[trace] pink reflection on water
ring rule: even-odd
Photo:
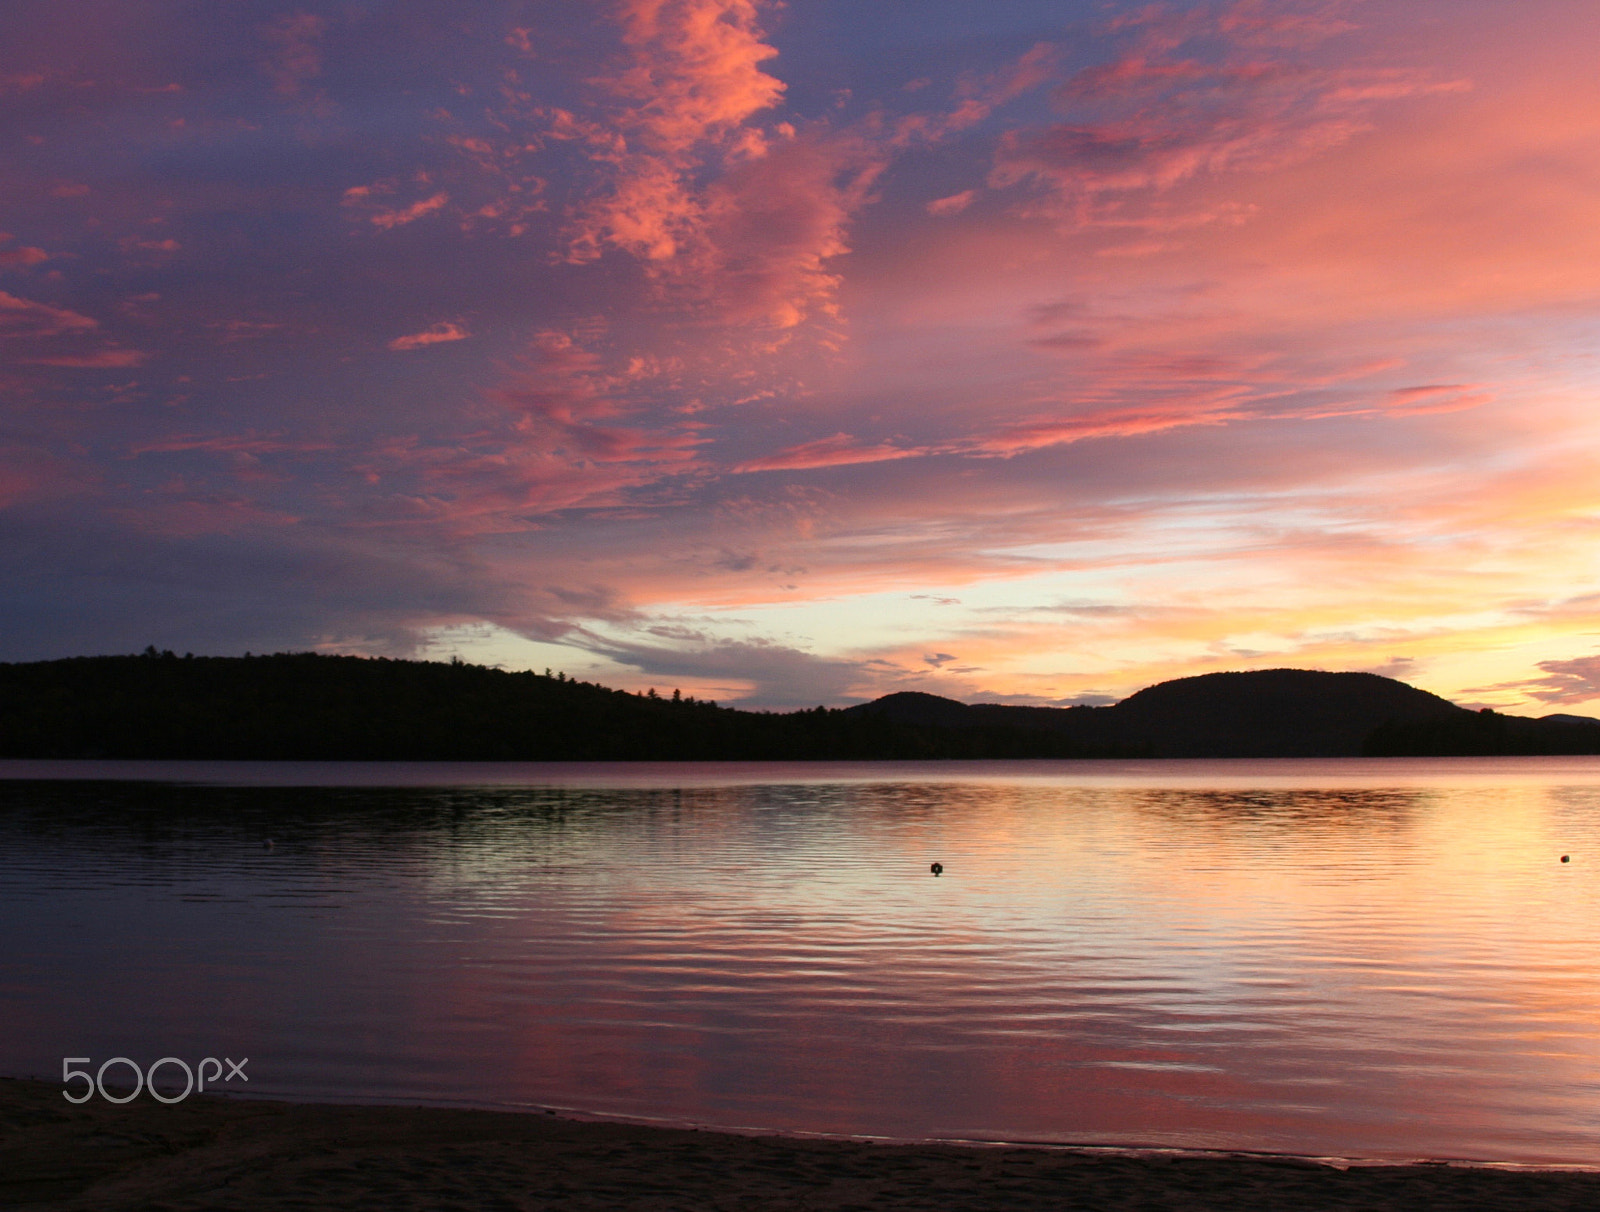
[[[1208,787],[1196,762],[1161,784],[1093,771],[920,782],[903,768],[856,769],[855,781],[790,782],[790,770],[700,772],[676,786],[343,790],[95,785],[95,802],[29,811],[12,792],[0,817],[9,903],[21,906],[0,997],[15,1035],[0,1047],[0,1069],[48,1073],[59,1055],[163,1054],[225,1038],[247,1042],[267,1090],[303,1096],[534,1104],[719,1125],[862,1134],[1165,1145],[1373,1157],[1460,1156],[1531,1162],[1599,1162],[1593,1093],[1600,1084],[1600,1030],[1594,1023],[1600,895],[1586,852],[1600,822],[1600,784],[1572,762],[1459,770],[1453,784],[1419,762],[1362,785],[1359,764],[1339,764],[1336,782],[1315,763],[1220,763]],[[270,819],[277,847],[263,855],[253,834]]]

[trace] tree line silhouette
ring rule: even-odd
[[[0,756],[19,758],[397,760],[750,760],[1104,757],[1108,752],[1056,735],[1012,727],[948,728],[896,722],[876,713],[822,708],[781,713],[737,710],[682,695],[639,694],[545,673],[511,672],[470,664],[297,653],[235,657],[200,657],[150,649],[139,655],[87,657],[0,665]]]
[[[1463,709],[1403,683],[1369,674],[1276,670],[1207,674],[1158,684],[1112,706],[1055,708],[968,704],[907,691],[850,708],[773,712],[738,710],[680,694],[633,693],[548,673],[512,672],[471,664],[297,653],[236,657],[182,657],[150,647],[143,653],[0,665],[0,758],[613,761],[618,760],[844,760],[1455,755],[1600,753],[1600,722],[1570,715],[1531,719]]]
[[[1446,719],[1390,721],[1373,730],[1363,745],[1366,756],[1536,756],[1600,754],[1600,726],[1583,718],[1554,716],[1535,719],[1511,716],[1485,709]]]

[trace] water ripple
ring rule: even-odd
[[[1600,974],[1600,768],[1559,760],[1465,765],[1235,763],[1101,766],[1036,763],[936,775],[902,766],[718,771],[582,771],[523,785],[458,770],[461,786],[383,786],[368,767],[347,787],[320,767],[299,786],[182,783],[0,781],[1,1071],[57,1073],[61,1056],[251,1055],[254,1093],[563,1107],[660,1119],[889,1136],[1092,1141],[1378,1157],[1442,1156],[1600,1164]]]

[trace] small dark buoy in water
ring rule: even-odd
[[[274,841],[268,837],[263,843],[263,847],[267,849],[274,849]]]
[[[943,870],[942,864],[938,862],[934,862],[931,866],[930,871],[936,876],[940,875]]]
[[[1561,863],[1567,863],[1571,860],[1569,855],[1562,855],[1560,859]]]

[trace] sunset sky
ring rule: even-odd
[[[8,0],[0,35],[0,661],[165,648],[209,654],[301,650],[463,659],[765,707],[841,705],[912,688],[973,702],[1106,703],[1173,676],[1281,666],[1384,672],[1466,705],[1600,715],[1600,6],[1586,0],[1232,0],[1216,3],[1061,0],[232,0]]]

